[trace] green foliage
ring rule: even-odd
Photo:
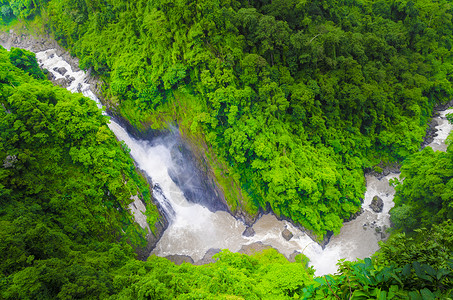
[[[7,24],[13,18],[29,19],[38,14],[45,5],[49,0],[2,0],[0,3],[1,7],[0,14],[1,20]]]
[[[450,299],[453,295],[453,263],[452,222],[448,221],[439,226],[434,226],[433,230],[419,229],[416,238],[408,238],[401,234],[394,235],[387,241],[381,244],[381,248],[373,259],[368,258],[354,262],[339,262],[338,275],[331,275],[315,278],[315,283],[304,289],[304,297],[308,299],[323,299],[327,298],[346,299]]]
[[[438,224],[444,220],[453,219],[453,155],[453,148],[449,146],[447,152],[433,151],[432,148],[428,147],[410,157],[403,163],[400,177],[405,181],[396,183],[395,207],[391,211],[391,219],[396,229],[400,229],[406,232],[411,232],[416,228],[425,227],[429,227],[433,224]]]
[[[0,299],[45,299],[58,298],[67,299],[91,297],[103,298],[114,292],[108,270],[122,264],[134,256],[132,247],[143,246],[146,232],[136,224],[128,208],[132,195],[138,195],[148,203],[148,222],[156,222],[159,214],[151,202],[149,188],[136,172],[131,158],[106,125],[107,120],[93,101],[78,94],[72,94],[46,81],[34,79],[35,75],[42,74],[32,54],[15,48],[10,52],[0,48],[0,227],[2,234],[0,242],[0,271],[1,285]],[[26,70],[19,70],[13,63]]]
[[[304,268],[306,263],[289,264],[273,251],[251,257],[222,251],[217,257],[217,263],[205,266],[175,265],[162,258],[152,257],[146,262],[135,261],[125,241],[140,242],[140,229],[135,227],[125,212],[131,194],[149,195],[123,152],[105,126],[105,120],[88,100],[79,96],[70,96],[45,84],[40,84],[10,64],[8,54],[0,51],[1,115],[0,181],[2,246],[0,287],[4,298],[150,298],[270,298],[417,299],[452,298],[451,221],[427,230],[419,228],[451,218],[451,152],[435,153],[427,149],[417,154],[433,106],[450,98],[452,94],[452,11],[450,1],[299,1],[293,0],[257,1],[137,1],[107,0],[103,1],[51,0],[46,8],[47,27],[59,42],[80,58],[81,68],[90,68],[107,82],[106,93],[114,109],[125,116],[137,127],[159,127],[174,118],[195,136],[205,136],[219,181],[229,196],[231,205],[250,211],[270,208],[278,215],[288,217],[321,235],[328,230],[338,232],[343,220],[358,209],[364,189],[363,170],[382,161],[406,160],[402,168],[403,183],[397,186],[396,206],[392,211],[392,220],[396,227],[413,235],[394,234],[375,258],[356,262],[342,262],[338,274],[312,280],[313,270]],[[42,9],[44,1],[2,1],[2,21],[13,16],[28,18]],[[27,52],[16,54],[25,69],[32,75],[36,73]]]
[[[119,294],[112,297],[114,299],[191,299],[195,298],[210,299],[290,299],[295,297],[312,278],[313,272],[298,263],[290,263],[274,249],[269,249],[251,256],[231,252],[224,250],[214,257],[218,260],[212,264],[200,266],[189,265],[184,263],[180,266],[176,266],[165,259],[152,256],[144,263],[131,261],[120,270],[114,279],[114,286],[126,286]]]
[[[327,3],[283,0],[267,2],[257,1],[176,1],[132,2],[107,0],[103,2],[69,1],[50,1],[47,8],[50,28],[58,40],[80,58],[82,68],[91,68],[105,79],[108,85],[106,92],[114,107],[138,128],[162,126],[162,120],[176,118],[196,135],[202,134],[220,160],[226,162],[232,180],[225,180],[224,190],[234,180],[250,198],[237,207],[270,207],[276,214],[286,216],[322,235],[328,230],[339,231],[342,221],[358,210],[364,189],[363,169],[384,161],[401,160],[418,150],[433,104],[447,100],[452,95],[451,78],[452,14],[449,2],[442,0],[429,5],[422,0],[394,3],[382,1]],[[174,96],[182,87],[198,100],[182,108]]]
[[[18,68],[23,70],[36,79],[45,79],[46,77],[43,72],[40,68],[36,60],[36,55],[30,51],[18,48],[12,47],[9,53],[9,59],[13,65]]]

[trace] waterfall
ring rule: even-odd
[[[201,205],[188,202],[180,188],[175,184],[169,175],[169,171],[174,163],[168,146],[163,141],[160,143],[134,139],[115,121],[111,120],[109,126],[119,140],[123,140],[131,150],[131,154],[136,163],[152,179],[154,196],[170,219],[170,224],[152,253],[161,256],[176,254],[191,256],[196,262],[211,248],[228,249],[232,251],[239,251],[243,245],[247,245],[257,242],[272,246],[288,257],[296,251],[303,253],[309,257],[311,265],[315,267],[317,275],[332,273],[337,269],[336,264],[339,259],[353,260],[368,257],[379,249],[378,243],[383,237],[382,230],[389,226],[389,211],[393,204],[394,189],[387,182],[398,174],[390,174],[381,179],[367,175],[367,189],[363,205],[364,213],[352,221],[345,223],[339,235],[332,237],[330,242],[324,250],[307,235],[286,221],[280,221],[270,214],[262,216],[253,226],[256,235],[248,237],[241,235],[247,226],[224,211],[212,212]],[[101,103],[90,89],[86,75],[83,71],[73,72],[71,66],[55,53],[54,49],[36,53],[40,65],[50,71],[57,79],[62,78],[70,81],[68,89],[73,92],[80,92],[92,99],[101,107]],[[432,145],[434,149],[445,149],[445,139],[452,127],[446,120],[444,111],[439,118],[438,122],[440,130]],[[384,200],[384,210],[377,214],[368,207],[375,194]],[[295,235],[288,241],[283,238],[281,233],[286,227]]]

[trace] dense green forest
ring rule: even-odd
[[[136,260],[133,249],[145,242],[143,233],[126,212],[131,195],[137,194],[149,201],[149,188],[137,173],[124,145],[116,141],[106,125],[106,120],[93,101],[78,94],[72,94],[46,81],[32,53],[14,48],[9,52],[0,48],[0,80],[2,108],[0,114],[0,229],[0,299],[271,299],[370,299],[428,299],[453,297],[453,223],[441,221],[451,215],[452,209],[447,200],[444,205],[434,206],[429,213],[440,216],[431,220],[430,228],[415,229],[415,235],[408,230],[393,235],[373,258],[355,262],[341,262],[338,274],[314,278],[314,269],[307,267],[307,259],[302,255],[298,256],[295,263],[290,263],[272,248],[250,256],[225,250],[215,256],[216,263],[200,266],[185,264],[178,266],[164,258],[152,256],[145,262]],[[411,193],[410,189],[417,189],[421,180],[417,171],[418,156],[423,154],[425,168],[418,173],[453,173],[453,147],[449,148],[440,166],[432,151],[425,150],[402,166],[407,179],[398,188],[399,197],[414,208],[421,203],[417,193]],[[434,193],[430,202],[442,203],[443,195]],[[442,191],[451,193],[451,184]],[[448,179],[442,180],[448,186]]]
[[[109,107],[140,129],[164,127],[168,121],[176,121],[184,133],[203,138],[218,163],[213,166],[219,182],[229,186],[228,179],[241,188],[244,203],[230,196],[230,206],[253,213],[269,206],[276,214],[286,216],[321,235],[328,230],[338,232],[343,221],[358,209],[364,189],[363,169],[372,167],[379,172],[379,162],[403,161],[401,179],[396,185],[395,207],[391,212],[395,231],[372,258],[354,262],[340,262],[338,274],[315,278],[303,255],[293,264],[272,249],[250,256],[223,251],[216,256],[217,262],[205,266],[175,265],[164,258],[150,257],[146,262],[135,260],[134,248],[144,244],[144,233],[126,211],[132,195],[140,195],[148,204],[150,225],[157,221],[157,212],[150,202],[149,188],[136,171],[125,146],[117,142],[95,104],[78,94],[71,94],[46,82],[32,54],[18,49],[0,50],[0,231],[0,299],[75,299],[79,298],[146,299],[298,299],[453,299],[453,146],[444,154],[427,148],[418,152],[433,106],[451,98],[453,27],[450,1],[395,0],[341,1],[332,0],[216,1],[33,0],[0,0],[2,25],[16,18],[27,21],[37,16],[50,34],[80,60],[81,68],[90,68],[105,81],[104,91]]]
[[[3,1],[2,12],[5,19],[14,16],[27,19],[40,12],[46,30],[80,59],[80,67],[90,68],[105,80],[105,94],[113,111],[122,115],[138,128],[161,127],[168,121],[176,120],[182,131],[202,137],[212,149],[212,154],[222,163],[212,166],[220,184],[229,180],[242,189],[243,201],[228,197],[232,210],[241,209],[253,214],[260,208],[270,208],[278,215],[285,216],[322,236],[329,230],[338,233],[343,221],[358,210],[364,190],[363,170],[383,162],[399,161],[418,150],[434,105],[449,99],[453,92],[451,84],[453,32],[451,6],[447,0],[435,1],[312,1],[290,0],[266,1],[190,1],[133,1],[107,0],[27,1]]]
[[[48,288],[64,289],[76,284],[89,293],[90,277],[107,276],[94,267],[93,257],[98,256],[99,263],[112,264],[122,256],[130,256],[134,249],[146,246],[146,232],[137,225],[128,208],[132,196],[137,195],[147,203],[148,221],[152,228],[160,216],[152,202],[149,187],[144,179],[136,173],[135,167],[126,147],[119,143],[106,124],[107,120],[92,100],[53,86],[40,69],[33,53],[15,48],[8,52],[2,48],[0,54],[0,227],[1,234],[0,242],[0,290],[15,299],[21,290],[33,291],[45,298],[51,298],[52,292],[41,287],[49,283]],[[15,282],[14,288],[4,288]]]
[[[53,1],[23,5],[18,15],[26,18],[41,9],[46,28],[63,45],[79,58],[81,68],[91,68],[106,81],[105,94],[111,109],[124,116],[139,128],[163,126],[164,121],[176,119],[181,129],[194,134],[201,134],[223,165],[216,175],[227,177],[241,187],[245,204],[229,198],[232,208],[245,209],[252,213],[269,206],[278,215],[283,215],[321,235],[328,230],[338,232],[343,220],[358,210],[364,190],[363,169],[384,162],[400,160],[417,151],[424,135],[427,121],[435,104],[447,100],[451,96],[452,36],[451,7],[447,1],[245,1]]]

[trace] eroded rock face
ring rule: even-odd
[[[252,255],[258,252],[262,251],[266,249],[273,248],[272,246],[266,245],[261,242],[256,242],[251,244],[245,245],[244,244],[238,252],[239,253],[247,254],[248,255]]]
[[[194,259],[193,261],[192,257],[185,255],[170,255],[165,257],[166,258],[171,261],[175,263],[176,265],[180,265],[185,262],[192,264],[194,264]]]
[[[54,82],[61,87],[66,88],[70,85],[69,84],[66,78],[59,78],[54,81]]]
[[[255,232],[253,228],[249,226],[248,226],[242,234],[243,236],[247,237],[251,237],[255,235]]]
[[[65,75],[67,71],[68,70],[64,67],[60,67],[60,68],[55,67],[53,70],[57,72],[62,75]]]
[[[291,240],[292,236],[293,238],[293,233],[287,229],[285,229],[282,231],[282,235],[284,239],[288,241]]]
[[[216,262],[216,259],[213,258],[213,256],[221,251],[221,249],[215,248],[210,248],[205,254],[203,258],[195,263],[196,265],[200,265],[212,263]]]
[[[378,213],[382,212],[384,204],[383,200],[378,196],[374,196],[371,203],[369,207],[375,212]]]

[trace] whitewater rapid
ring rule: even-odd
[[[379,249],[378,242],[386,237],[384,230],[390,226],[389,211],[393,205],[394,190],[389,184],[389,180],[398,176],[398,174],[390,174],[380,179],[370,175],[366,175],[367,189],[362,207],[364,212],[354,220],[346,223],[337,236],[333,236],[324,250],[307,235],[286,221],[280,221],[270,214],[262,216],[253,226],[256,235],[248,237],[241,235],[247,226],[224,211],[212,212],[200,205],[188,202],[183,193],[168,174],[173,162],[170,150],[171,145],[134,139],[123,127],[111,120],[109,126],[119,140],[123,140],[131,150],[131,155],[138,165],[152,180],[154,185],[153,194],[170,217],[170,224],[152,253],[161,256],[178,254],[191,256],[195,261],[200,260],[210,248],[228,249],[237,253],[242,246],[258,242],[271,246],[288,257],[296,251],[308,255],[311,264],[316,270],[316,276],[334,272],[338,269],[336,265],[339,259],[353,260],[368,257]],[[69,64],[56,54],[54,49],[36,53],[40,65],[50,71],[57,79],[65,77],[71,81],[68,89],[73,92],[80,92],[92,99],[101,107],[101,103],[91,90],[86,73],[82,71],[74,72]],[[431,145],[434,150],[446,150],[445,140],[452,128],[445,116],[449,111],[444,111],[438,118],[438,134]],[[369,208],[372,198],[377,195],[384,201],[383,211],[379,213],[374,212]],[[281,236],[284,229],[290,230],[294,236],[289,242]],[[135,215],[143,220],[144,216],[140,215],[144,208],[131,207]],[[58,70],[63,67],[67,70],[63,76]]]

